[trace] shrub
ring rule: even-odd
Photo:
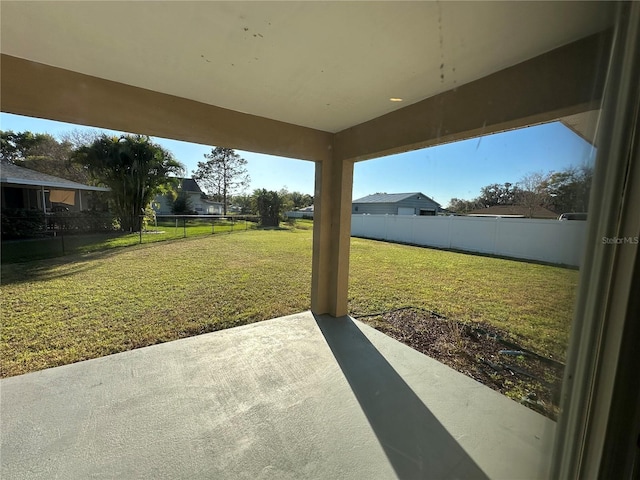
[[[144,211],[144,215],[142,221],[142,227],[143,231],[147,231],[148,228],[150,224],[155,226],[156,222],[156,213],[154,209],[153,209],[151,205],[149,205]]]
[[[171,208],[173,214],[178,215],[186,215],[193,214],[196,212],[193,210],[192,201],[185,192],[180,192],[174,201]]]
[[[62,230],[66,233],[93,233],[114,231],[119,230],[120,226],[119,222],[110,212],[90,211],[74,212],[64,211],[53,213],[49,218],[50,225],[57,230]]]
[[[261,226],[278,226],[281,219],[282,212],[284,211],[284,204],[283,199],[276,191],[267,191],[265,188],[260,190],[255,190],[253,196],[261,221]]]
[[[42,211],[23,209],[8,209],[4,208],[1,214],[1,235],[2,239],[13,239],[37,237],[43,235],[46,231],[45,215]]]

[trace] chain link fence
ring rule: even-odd
[[[190,236],[203,235],[221,233],[229,233],[257,228],[260,220],[260,216],[246,215],[232,215],[228,216],[220,215],[156,215],[150,219],[148,216],[141,216],[143,227],[139,233],[139,243],[145,243],[145,241],[151,241],[148,237],[154,235],[162,235],[166,238],[186,238]]]
[[[1,254],[3,263],[10,263],[77,253],[87,253],[110,249],[116,247],[201,236],[234,233],[258,228],[259,216],[243,215],[158,215],[154,217],[143,216],[143,227],[140,232],[122,232],[117,218],[107,212],[58,212],[47,214],[32,210],[12,211],[2,209],[2,247]]]

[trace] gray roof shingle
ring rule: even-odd
[[[191,178],[183,178],[180,182],[180,186],[181,190],[188,192],[192,192],[203,193],[201,189],[195,179]]]
[[[433,200],[420,192],[412,192],[410,193],[396,193],[392,194],[382,193],[378,193],[370,195],[355,200],[351,203],[396,203],[411,197],[415,195],[419,195],[433,202]]]
[[[0,183],[28,186],[33,186],[77,190],[102,191],[109,191],[109,188],[92,186],[86,185],[44,173],[7,163],[0,164]]]

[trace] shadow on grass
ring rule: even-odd
[[[1,258],[3,264],[17,263],[48,259],[69,255],[113,248],[115,247],[105,243],[130,235],[126,233],[110,233],[106,234],[90,234],[70,235],[30,239],[2,241],[2,247]]]
[[[230,234],[256,230],[256,226],[232,228],[218,225],[216,232],[210,231],[208,224],[205,229],[195,231],[187,229],[186,237],[181,226],[175,232],[172,225],[159,235],[153,230],[144,231],[142,235],[135,233],[122,232],[106,234],[74,234],[55,237],[2,241],[1,260],[3,265],[36,261],[79,255],[92,254],[126,247],[130,247],[199,238],[223,234]],[[287,228],[277,228],[283,230],[290,230]]]
[[[4,285],[17,284],[25,282],[44,281],[72,276],[92,269],[97,266],[89,261],[96,259],[107,258],[121,253],[125,247],[132,247],[143,248],[152,246],[154,243],[142,245],[135,244],[131,245],[120,245],[110,246],[100,250],[76,251],[70,251],[53,255],[45,256],[46,252],[37,247],[30,250],[32,244],[30,240],[11,243],[19,248],[27,251],[20,256],[13,256],[10,261],[5,261],[4,251],[1,268],[2,274],[0,284]],[[117,234],[108,238],[117,238]],[[4,241],[1,248],[5,249]]]
[[[2,242],[2,274],[0,284],[7,285],[25,282],[42,281],[69,276],[91,268],[86,265],[74,265],[79,262],[107,257],[121,253],[124,249],[133,248],[140,249],[149,248],[157,245],[175,242],[218,237],[222,235],[234,234],[250,231],[270,230],[285,231],[292,231],[296,228],[280,227],[255,228],[218,231],[215,235],[208,232],[195,234],[185,237],[179,236],[169,236],[139,243],[137,233],[133,242],[118,244],[105,244],[109,240],[116,240],[121,237],[132,236],[128,233],[122,233],[106,235],[72,235],[63,237],[66,244],[65,250],[62,249],[62,238],[31,239]],[[51,271],[65,265],[64,271]],[[145,232],[142,237],[153,234]]]
[[[487,479],[487,476],[438,420],[349,317],[336,318],[314,315],[317,323],[398,477],[402,479],[417,478],[460,478]]]
[[[45,281],[72,276],[93,269],[97,265],[84,262],[84,258],[77,258],[81,255],[89,255],[87,254],[74,254],[59,257],[26,261],[23,263],[14,263],[6,265],[2,264],[2,276],[0,284],[5,285],[18,284],[26,282]],[[112,251],[103,251],[90,254],[94,259],[98,256],[104,257],[116,253]],[[56,267],[65,266],[63,270],[55,271]],[[69,259],[73,256],[73,260]]]

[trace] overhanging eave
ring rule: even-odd
[[[3,112],[116,130],[209,145],[229,147],[249,151],[312,161],[322,161],[329,156],[332,134],[325,132],[231,110],[145,89],[119,83],[3,54],[1,58],[2,64],[1,87],[1,108]]]
[[[219,107],[98,78],[2,54],[1,103],[2,111],[24,115],[168,138],[202,144],[220,146],[305,160],[322,161],[333,155],[338,159],[359,161],[541,123],[598,108],[604,83],[611,33],[607,31],[580,40],[456,88],[334,134]]]
[[[334,140],[335,154],[339,159],[359,161],[528,126],[599,108],[608,62],[611,32],[606,31],[572,43],[467,84],[337,133]]]

